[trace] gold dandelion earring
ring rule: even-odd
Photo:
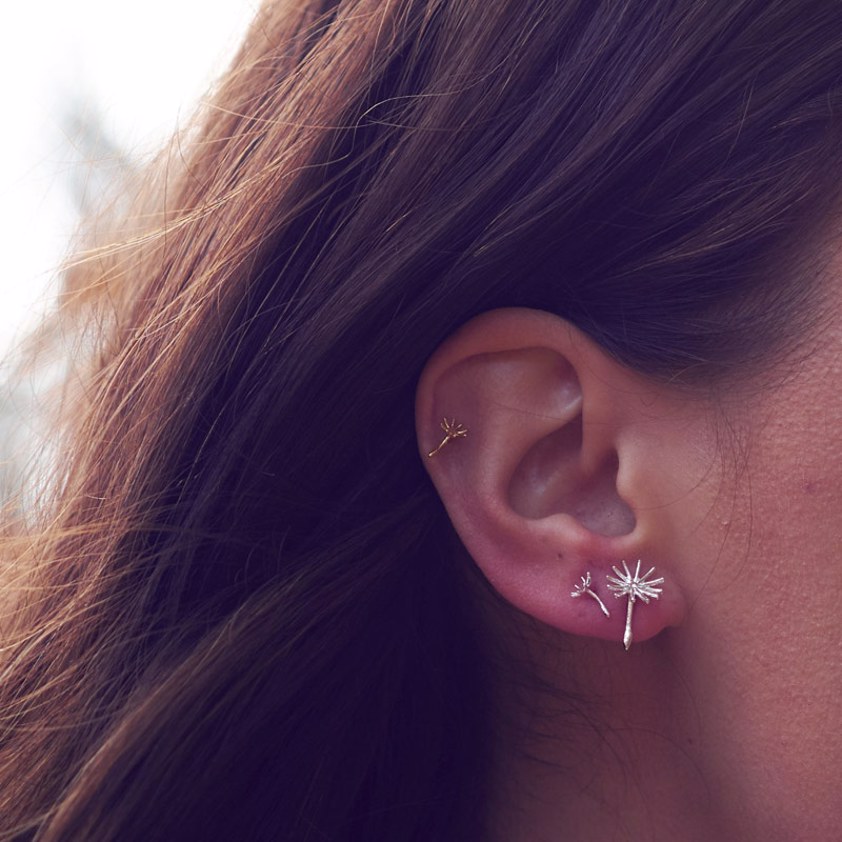
[[[664,578],[649,579],[655,569],[654,565],[645,575],[640,576],[641,561],[638,560],[633,577],[625,561],[621,561],[624,571],[623,573],[615,566],[611,566],[616,576],[607,575],[608,583],[608,588],[614,592],[616,598],[628,597],[625,629],[623,640],[624,647],[628,651],[632,642],[632,619],[635,600],[639,598],[647,605],[651,599],[658,599],[662,591],[661,586],[664,582]]]
[[[434,450],[430,451],[426,456],[433,457],[446,445],[451,441],[455,439],[467,436],[468,431],[462,424],[457,422],[455,418],[448,420],[445,416],[439,425],[445,434],[444,438]]]
[[[588,570],[585,576],[580,577],[580,583],[574,586],[574,590],[570,594],[574,599],[585,595],[589,596],[597,602],[602,612],[606,617],[610,617],[610,613],[600,598],[591,588],[591,574]]]

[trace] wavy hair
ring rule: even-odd
[[[811,247],[836,208],[842,100],[842,6],[822,0],[588,0],[278,0],[266,4],[196,127],[160,166],[108,247],[97,248],[68,274],[63,318],[86,318],[84,351],[65,410],[58,472],[24,540],[9,537],[3,553],[22,578],[5,619],[0,688],[0,838],[26,840],[461,840],[482,838],[493,718],[488,654],[472,564],[453,552],[453,535],[417,455],[413,417],[414,387],[425,360],[451,331],[481,311],[500,306],[542,307],[572,321],[628,367],[693,388],[751,370],[793,342],[817,310]]]

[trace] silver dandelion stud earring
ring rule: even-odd
[[[591,574],[588,570],[585,576],[580,577],[580,584],[575,585],[573,590],[570,595],[574,598],[578,598],[584,595],[588,595],[597,602],[601,610],[606,617],[610,617],[610,613],[600,598],[591,588]]]
[[[625,561],[622,561],[624,572],[620,571],[616,566],[611,566],[616,576],[607,575],[608,583],[608,588],[614,592],[616,598],[628,597],[625,628],[623,642],[626,651],[630,648],[632,641],[632,619],[635,600],[639,598],[647,605],[651,599],[658,599],[662,591],[660,587],[664,582],[663,578],[652,579],[648,578],[654,573],[654,565],[644,576],[640,576],[641,561],[638,560],[633,577]]]

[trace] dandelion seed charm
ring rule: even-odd
[[[576,598],[586,594],[593,598],[599,605],[600,609],[606,617],[610,617],[610,613],[600,598],[591,588],[591,575],[589,570],[585,576],[580,577],[580,584],[575,585],[574,590],[570,593],[571,597]]]
[[[455,439],[467,436],[468,431],[462,424],[457,422],[455,418],[449,420],[445,417],[441,422],[440,426],[445,434],[444,438],[434,450],[430,451],[426,456],[433,457],[446,445],[451,441]]]
[[[649,579],[654,571],[654,566],[641,578],[640,573],[641,560],[638,560],[633,577],[625,561],[622,561],[624,573],[615,566],[611,566],[616,576],[607,575],[608,582],[608,588],[614,592],[616,598],[628,597],[625,629],[623,643],[626,650],[630,648],[632,641],[632,619],[635,600],[639,598],[647,605],[651,599],[658,599],[662,591],[660,587],[664,582],[663,578]]]

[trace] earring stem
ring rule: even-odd
[[[633,640],[632,627],[632,619],[635,600],[633,595],[629,595],[627,603],[626,621],[623,640],[624,647],[627,652],[629,650]]]

